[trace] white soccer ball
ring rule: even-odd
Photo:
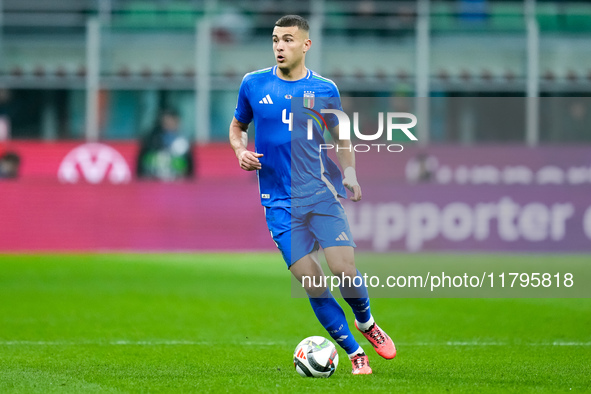
[[[326,338],[318,336],[311,336],[301,341],[297,346],[294,352],[293,360],[296,371],[303,377],[330,377],[336,369],[338,364],[339,358],[335,345]]]

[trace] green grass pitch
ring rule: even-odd
[[[278,253],[245,254],[114,254],[64,255],[0,255],[0,392],[312,392],[373,392],[377,391],[450,392],[570,392],[591,391],[591,299],[373,299],[371,308],[379,324],[390,333],[397,345],[398,355],[393,361],[382,360],[358,332],[354,333],[369,354],[373,376],[352,376],[346,354],[340,349],[340,366],[330,379],[301,378],[293,369],[292,352],[299,340],[311,335],[328,336],[316,320],[307,300],[290,297],[290,277]],[[393,257],[408,260],[475,258],[499,259],[488,255],[399,255]],[[502,256],[504,262],[528,258],[529,256]],[[350,309],[344,304],[349,321],[354,320]],[[560,256],[565,259],[582,257]]]

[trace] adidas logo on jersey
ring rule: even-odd
[[[273,104],[273,102],[268,93],[264,98],[259,101],[259,103],[264,104]]]
[[[341,232],[341,234],[334,240],[339,241],[349,241],[349,239],[345,232]]]

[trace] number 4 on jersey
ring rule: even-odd
[[[287,109],[283,109],[282,114],[282,122],[289,125],[288,129],[291,133],[292,129],[292,115],[293,115],[290,111],[289,116],[288,118],[287,115]]]

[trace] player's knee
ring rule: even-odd
[[[326,286],[318,286],[304,285],[304,288],[308,296],[313,298],[318,297],[320,297],[326,290]]]
[[[319,275],[314,275],[312,276],[303,277],[301,281],[302,286],[306,292],[310,297],[317,297],[323,294],[327,288],[323,276]]]
[[[351,268],[348,267],[344,272],[343,271],[344,276],[348,277],[353,281],[354,279],[357,275],[357,271],[355,267]]]
[[[341,278],[349,278],[352,282],[357,275],[357,271],[355,266],[353,265],[347,265],[343,267],[338,269],[333,270],[333,275],[335,275]]]
[[[316,297],[322,294],[326,290],[327,286],[326,279],[320,269],[320,272],[316,272],[314,270],[305,275],[301,275],[295,274],[302,287],[310,297]]]

